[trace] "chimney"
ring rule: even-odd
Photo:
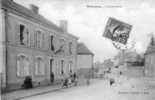
[[[60,28],[65,32],[67,32],[67,24],[68,24],[67,20],[60,20]]]
[[[34,13],[38,14],[39,8],[35,5],[31,4],[30,7],[30,8]]]

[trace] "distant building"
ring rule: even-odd
[[[106,68],[110,68],[113,67],[114,63],[111,59],[107,59],[103,61],[105,62],[103,63]]]
[[[86,44],[80,43],[78,43],[77,50],[77,63],[78,71],[80,71],[80,73],[86,73],[90,71],[93,67],[93,63],[94,55],[85,45]]]
[[[143,61],[143,56],[142,56],[139,54],[134,50],[126,50],[128,51],[124,51],[122,55],[122,52],[118,54],[115,58],[117,64],[115,64],[115,67],[118,67],[113,69],[119,73],[121,72],[122,74],[127,76],[134,77],[143,77],[144,73],[144,65],[140,63],[144,62]]]
[[[11,89],[15,89],[20,88],[24,80],[25,76],[31,76],[35,86],[49,84],[51,79],[51,73],[54,73],[55,80],[58,80],[67,75],[72,71],[72,72],[76,71],[77,57],[77,40],[78,38],[72,35],[67,32],[67,21],[61,21],[60,27],[56,25],[49,21],[39,14],[39,9],[37,6],[33,5],[30,6],[30,9],[24,7],[16,3],[12,0],[0,0],[1,7],[0,10],[0,47],[0,57],[2,69],[3,88]],[[53,12],[48,12],[51,13]]]
[[[144,57],[143,58],[142,54],[139,54],[135,51],[137,50],[128,50],[124,51],[122,53],[122,51],[118,53],[119,54],[115,56],[115,60],[117,63],[117,65],[128,64],[129,66],[135,63],[142,62],[142,61]]]
[[[151,42],[148,47],[145,53],[145,76],[154,77],[155,77],[155,43],[154,38],[152,38]]]

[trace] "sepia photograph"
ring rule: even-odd
[[[0,90],[0,100],[155,100],[155,0],[0,0]]]

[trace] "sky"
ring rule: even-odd
[[[132,25],[133,26],[130,34],[129,41],[129,46],[134,40],[135,42],[135,50],[139,53],[144,53],[148,45],[150,37],[150,33],[155,32],[155,1],[153,0],[13,0],[16,2],[28,8],[30,4],[34,4],[38,6],[39,8],[39,13],[57,25],[59,25],[59,21],[62,20],[67,20],[68,22],[68,32],[78,37],[79,37],[79,42],[83,42],[95,55],[94,60],[97,61],[103,61],[106,59],[111,58],[116,55],[119,50],[115,49],[113,45],[111,40],[104,38],[102,35],[104,31],[107,21],[109,17],[113,17],[117,19]]]

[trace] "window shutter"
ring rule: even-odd
[[[41,65],[41,61],[42,60],[38,59],[38,73],[40,76],[41,71],[41,67],[40,69]]]
[[[20,59],[21,58],[17,57],[17,76],[20,76]]]
[[[34,34],[32,30],[29,35],[29,38],[30,42],[29,40],[30,47],[32,47],[33,49],[34,45]]]
[[[39,48],[42,48],[42,41],[43,37],[42,39],[42,33],[39,33]]]
[[[37,48],[37,31],[35,31],[34,34],[34,47]]]
[[[42,35],[40,31],[37,31],[37,37],[36,35],[37,39],[37,48],[41,48],[42,42]]]
[[[36,45],[38,49],[39,46],[39,35],[37,30],[36,35]]]
[[[25,73],[24,72],[25,63],[24,62],[25,56],[21,56],[20,65],[20,73],[22,77],[23,77]]]
[[[40,31],[39,38],[39,48],[42,48],[42,45],[43,35]]]
[[[46,34],[42,33],[42,38],[41,47],[44,51],[45,49],[45,35]]]
[[[24,45],[28,46],[27,45],[27,37],[28,39],[27,34],[27,28],[24,28],[24,33],[23,31],[24,40],[23,38]]]
[[[51,38],[49,34],[48,37],[48,50],[51,50]]]
[[[35,75],[38,75],[38,60],[36,60],[35,65]]]
[[[25,76],[30,75],[29,67],[29,63],[28,59],[25,59],[25,64],[24,69],[25,75],[24,73]]]
[[[26,28],[26,32],[28,32],[26,34],[27,38],[26,39],[28,48],[30,45],[30,33],[28,28]]]
[[[44,75],[45,73],[45,65],[43,61],[41,59],[41,63],[40,66],[41,64],[40,69],[41,73],[39,74]]]
[[[70,72],[71,66],[69,61],[68,68],[68,72]]]
[[[15,28],[16,32],[15,30],[16,34],[16,43],[19,44],[20,44],[20,24],[16,24]]]
[[[23,60],[23,76],[26,76],[27,72],[26,73],[27,69],[26,71],[27,67],[26,69],[27,66],[25,57]]]

